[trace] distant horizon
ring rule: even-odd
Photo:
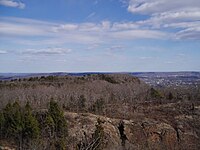
[[[115,71],[117,72],[113,71],[115,72],[107,71],[85,71],[75,72],[71,72],[65,71],[67,72],[63,71],[56,71],[54,72],[0,72],[0,74],[43,74],[58,73],[78,73],[76,74],[81,73],[184,73],[195,72],[200,73],[200,71]]]

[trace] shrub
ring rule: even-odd
[[[153,88],[150,89],[150,94],[152,98],[156,98],[157,99],[158,98],[159,99],[163,97],[161,93]]]

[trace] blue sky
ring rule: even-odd
[[[70,72],[84,72],[88,71],[117,72],[160,71],[200,71],[200,0],[132,0],[0,0],[0,72],[55,72],[59,71]]]

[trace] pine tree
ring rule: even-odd
[[[0,114],[0,137],[1,139],[4,135],[4,132],[5,128],[4,130],[5,124],[5,120],[4,115],[1,111]]]
[[[6,137],[12,137],[10,136],[17,138],[18,138],[18,135],[21,134],[21,133],[23,129],[23,124],[22,117],[21,108],[18,102],[14,102],[13,105],[10,103],[8,103],[3,111],[5,120],[5,124],[6,128],[5,129],[5,133]]]
[[[52,119],[51,115],[47,114],[47,115],[44,121],[44,126],[45,130],[49,137],[52,137],[54,135],[55,125],[53,118]]]
[[[24,115],[24,129],[23,134],[25,138],[30,139],[38,138],[40,133],[39,124],[37,120],[33,115],[32,113],[32,109],[29,103],[28,102],[25,106]]]
[[[12,126],[13,124],[14,134],[17,136],[22,133],[23,127],[24,127],[22,115],[21,107],[17,101],[15,102],[14,102],[12,107],[13,115],[13,122]]]
[[[67,125],[66,118],[65,120],[63,109],[62,111],[61,107],[59,107],[58,103],[57,103],[52,99],[50,102],[49,108],[48,111],[49,115],[52,117],[55,124],[55,128],[56,136],[61,137],[66,137],[67,135]]]

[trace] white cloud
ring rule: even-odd
[[[58,45],[67,43],[90,44],[108,43],[112,41],[122,41],[140,39],[176,39],[180,40],[185,39],[200,39],[200,30],[199,32],[200,21],[196,19],[200,18],[200,13],[193,11],[177,11],[175,12],[170,12],[152,13],[150,18],[145,20],[134,22],[116,22],[104,21],[97,23],[86,22],[84,23],[63,23],[47,22],[38,20],[23,18],[5,17],[1,17],[0,28],[1,40],[4,36],[4,38],[13,39],[9,41],[12,41],[20,44],[35,45]],[[165,31],[164,30],[162,30],[166,28],[178,29],[175,32]],[[34,41],[33,39],[25,38],[26,37],[34,37]]]
[[[77,24],[62,24],[53,28],[55,32],[64,31],[70,31],[75,30],[79,27],[78,26]]]
[[[168,64],[175,64],[175,62],[171,61],[166,61],[163,63]]]
[[[123,59],[124,57],[123,52],[126,50],[125,47],[126,49],[125,45],[113,45],[107,48],[104,49],[106,50],[104,54],[105,56],[109,56],[118,58]]]
[[[95,50],[101,45],[97,44],[93,44],[89,45],[86,49],[87,50]]]
[[[101,24],[103,29],[108,30],[111,28],[111,23],[108,21],[102,21],[102,23]]]
[[[155,28],[165,27],[169,27],[172,25],[170,24],[181,23],[190,24],[195,22],[196,24],[200,17],[200,10],[199,12],[191,11],[181,11],[177,12],[165,12],[157,14],[153,14],[149,19],[142,21],[137,22],[144,25],[149,25]],[[175,25],[174,27],[176,27]],[[178,25],[177,27],[179,27]]]
[[[107,49],[114,52],[114,51],[117,52],[115,51],[120,51],[125,49],[125,46],[121,45],[114,45],[108,48]]]
[[[25,24],[12,23],[6,22],[0,22],[0,33],[4,35],[8,35],[25,36],[29,36],[44,35],[48,33],[44,31],[47,30],[44,27],[40,26],[36,26]]]
[[[8,52],[4,50],[0,50],[0,54],[7,54]]]
[[[164,39],[168,38],[169,35],[160,31],[154,30],[142,30],[136,29],[138,30],[131,30],[121,31],[113,33],[112,32],[112,37],[118,39],[144,39],[144,38],[147,39]]]
[[[130,3],[129,7],[128,8],[129,11],[133,13],[140,13],[147,14],[155,11],[156,9],[157,11],[161,8],[158,8],[158,6],[163,4],[163,1],[157,1],[149,0],[151,1],[145,0],[131,0]]]
[[[164,24],[163,27],[170,28],[168,27],[175,28],[184,28],[199,27],[200,25],[200,21],[195,21],[191,22],[177,22],[168,24]]]
[[[113,40],[132,40],[140,38],[148,38],[156,39],[165,38],[168,34],[161,31],[146,29],[140,29],[136,23],[130,22],[116,22],[112,23],[108,21],[103,21],[99,23],[92,23],[88,22],[84,23],[70,23],[62,24],[50,22],[47,22],[36,20],[21,18],[2,18],[2,20],[0,23],[0,34],[4,37],[8,37],[12,38],[17,37],[15,42],[20,41],[20,38],[26,41],[25,43],[30,43],[52,44],[76,43],[95,44],[105,42],[109,42]],[[40,40],[32,40],[28,42],[28,39],[24,39],[24,37],[39,37]]]
[[[24,51],[21,52],[21,54],[25,54],[38,55],[62,55],[70,53],[72,51],[71,49],[61,48],[47,48],[43,49],[28,49]]]
[[[143,20],[137,22],[139,26],[161,30],[165,28],[169,28],[173,29],[174,28],[179,31],[174,35],[175,39],[200,39],[199,31],[200,21],[199,22],[200,16],[200,1],[198,0],[189,0],[191,1],[185,0],[129,0],[128,11],[134,14],[143,14],[148,15],[151,17],[149,19]]]
[[[116,30],[125,30],[138,29],[139,27],[139,26],[137,23],[133,22],[123,22],[119,23],[121,22],[117,22],[113,24],[113,28],[111,28],[115,31]]]
[[[143,57],[139,57],[139,59],[143,60],[152,59],[154,57],[141,56]]]
[[[0,5],[6,6],[9,7],[14,7],[22,9],[25,8],[25,4],[19,1],[13,0],[0,0]]]
[[[179,57],[185,57],[187,55],[183,53],[180,53],[176,55]]]
[[[200,1],[198,0],[163,0],[130,0],[129,3],[128,10],[133,13],[149,14],[161,13],[163,12],[176,11],[180,11],[197,10],[195,11],[200,10]]]
[[[195,27],[193,28],[188,28],[184,30],[179,31],[181,32],[176,33],[176,39],[186,39],[195,40],[200,38],[200,27]]]

